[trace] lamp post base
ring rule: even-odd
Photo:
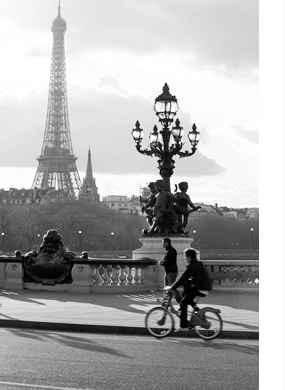
[[[164,267],[159,265],[159,261],[164,259],[165,251],[161,244],[163,237],[142,237],[139,239],[142,244],[142,246],[132,252],[132,260],[138,260],[144,258],[148,258],[153,259],[157,261],[158,272],[157,275],[159,284],[163,287],[164,271]],[[191,246],[193,239],[189,237],[184,237],[176,236],[172,237],[170,236],[171,241],[171,245],[176,249],[177,253],[177,263],[179,276],[185,269],[185,264],[183,256],[183,252],[185,248],[190,248],[195,249]],[[197,251],[197,258],[200,259],[200,253],[201,252]]]

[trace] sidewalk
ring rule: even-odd
[[[162,292],[153,292],[137,294],[85,294],[24,290],[18,292],[14,291],[0,290],[0,327],[25,328],[65,331],[143,335],[147,334],[144,324],[145,314],[153,307],[158,305],[157,298],[162,296]],[[210,305],[220,309],[223,320],[223,331],[220,337],[228,338],[259,339],[259,314],[256,310],[256,298],[249,294],[221,294],[212,292],[208,297],[201,299],[199,307]],[[175,317],[176,327],[179,327],[179,319]]]

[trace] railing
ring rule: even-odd
[[[157,270],[157,261],[145,258],[140,260],[124,259],[104,259],[78,258],[70,260],[72,264],[71,271],[71,283],[50,282],[45,279],[42,283],[29,281],[25,282],[23,262],[24,262],[24,256],[19,255],[17,256],[0,256],[0,288],[13,289],[20,290],[25,288],[32,289],[78,292],[102,292],[106,293],[121,292],[138,292],[154,290],[159,287],[156,280]]]
[[[216,291],[223,291],[234,292],[238,291],[249,292],[258,292],[259,288],[259,260],[243,260],[245,261],[237,260],[203,260],[203,264],[209,272],[211,276],[213,283],[213,289]]]
[[[20,290],[25,288],[32,289],[77,292],[123,293],[144,292],[163,288],[163,280],[164,268],[160,266],[156,260],[147,258],[135,260],[129,259],[97,259],[85,257],[72,259],[71,276],[70,283],[52,283],[26,282],[24,279],[24,270],[23,266],[24,256],[19,255],[17,256],[0,256],[0,288]],[[213,283],[213,290],[224,292],[258,292],[259,286],[259,264],[258,260],[203,260],[204,264],[210,273]]]
[[[90,292],[100,292],[104,293],[121,292],[135,292],[150,291],[158,288],[156,277],[157,273],[157,261],[150,259],[142,259],[138,260],[126,259],[107,259],[73,260],[72,277],[73,281],[71,287],[71,291],[74,289],[86,290],[86,280],[88,280],[88,288]]]

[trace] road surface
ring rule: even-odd
[[[198,339],[170,337],[162,340],[155,339],[149,336],[130,336],[41,331],[22,329],[2,329],[0,331],[1,350],[0,355],[0,388],[5,390],[32,389],[74,390],[85,389],[116,390],[120,389],[153,390],[258,390],[258,340],[232,340],[218,339],[211,341],[206,341]]]

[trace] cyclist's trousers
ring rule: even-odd
[[[189,287],[185,293],[184,291],[180,305],[181,312],[180,317],[180,325],[182,328],[186,328],[188,324],[187,315],[187,309],[188,305],[191,305],[194,309],[196,306],[196,302],[195,304],[194,300],[198,295],[199,297],[199,292],[197,288],[195,287]]]

